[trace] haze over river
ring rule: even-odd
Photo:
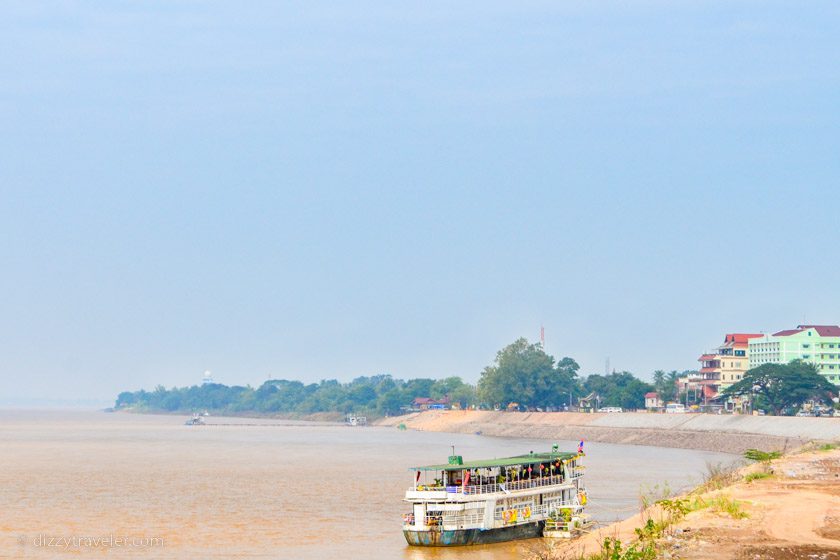
[[[234,425],[184,426],[184,417],[61,411],[0,411],[0,558],[167,558],[190,559],[207,558],[419,560],[433,559],[498,560],[518,559],[523,542],[456,549],[408,548],[401,533],[401,516],[410,510],[401,498],[412,482],[411,465],[445,462],[452,444],[466,460],[507,456],[550,448],[552,441],[507,439],[480,436],[270,420],[211,418],[207,421]],[[667,482],[674,491],[699,483],[707,464],[738,460],[734,455],[677,449],[586,443],[586,484],[590,497],[589,514],[605,523],[637,513],[640,489]],[[561,449],[575,450],[577,442],[559,441]]]

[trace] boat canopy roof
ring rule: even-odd
[[[452,463],[422,466],[415,467],[409,470],[416,471],[454,471],[483,468],[504,467],[548,462],[552,462],[558,459],[563,460],[573,459],[579,456],[577,453],[567,452],[549,452],[547,453],[531,453],[527,455],[465,462],[452,464]]]

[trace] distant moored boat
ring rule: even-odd
[[[194,413],[192,417],[185,422],[185,425],[205,425],[205,422],[203,417],[197,413]]]

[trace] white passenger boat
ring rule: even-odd
[[[464,462],[461,456],[451,455],[447,464],[421,466],[411,469],[414,473],[414,486],[405,492],[405,501],[411,504],[412,511],[404,516],[403,531],[408,544],[418,546],[452,546],[490,543],[543,536],[573,537],[583,524],[582,510],[586,503],[586,495],[583,483],[582,449],[575,453],[558,451],[556,444],[550,452],[495,459]]]

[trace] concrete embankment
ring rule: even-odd
[[[681,448],[740,453],[749,448],[768,450],[790,450],[810,441],[840,441],[840,418],[784,417],[728,415],[628,413],[598,414],[568,413],[530,413],[483,411],[426,411],[419,413],[382,419],[376,423],[383,426],[405,424],[409,429],[461,433],[480,433],[491,436],[569,440],[583,439],[587,441]]]

